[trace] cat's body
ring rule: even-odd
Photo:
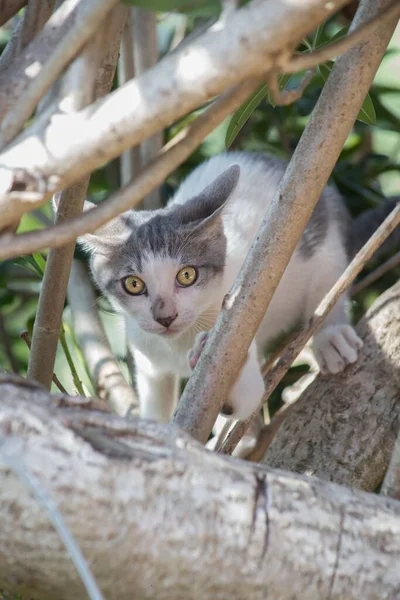
[[[143,416],[168,420],[176,403],[179,378],[190,376],[188,353],[195,345],[195,353],[199,351],[198,332],[210,329],[215,321],[225,295],[229,291],[246,255],[268,206],[272,201],[286,165],[274,157],[233,152],[215,157],[199,166],[182,184],[166,208],[151,212],[127,213],[88,241],[95,249],[92,259],[92,271],[96,282],[117,309],[124,311],[129,345],[134,356],[137,370],[137,384]],[[333,186],[325,189],[293,255],[258,331],[247,361],[232,391],[229,403],[235,417],[245,418],[256,408],[262,396],[263,386],[257,355],[275,337],[310,318],[319,302],[347,266],[346,233],[349,218],[338,193]],[[344,296],[332,311],[314,341],[317,359],[325,371],[339,372],[349,363],[355,361],[362,343],[348,324],[346,301]],[[134,295],[126,293],[123,281],[133,275]],[[143,283],[145,291],[136,292]]]

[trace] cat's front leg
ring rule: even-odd
[[[162,422],[168,422],[177,404],[179,387],[179,379],[176,375],[172,374],[160,372],[157,368],[148,358],[138,351],[134,351],[134,356],[136,371],[136,385],[139,398],[140,412],[140,416],[143,418],[153,419]]]
[[[241,370],[232,388],[227,402],[223,407],[221,413],[225,416],[235,419],[242,420],[248,417],[260,406],[264,391],[264,384],[257,356],[257,348],[254,340],[250,347],[246,361]],[[201,332],[197,336],[193,347],[189,353],[188,359],[191,370],[195,367],[206,342],[208,332]]]

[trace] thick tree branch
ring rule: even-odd
[[[400,223],[400,202],[385,220],[374,234],[357,254],[341,276],[319,304],[307,326],[292,339],[284,350],[276,365],[272,367],[265,377],[265,392],[263,403],[267,401],[270,396],[289,369],[293,362],[309,340],[319,328],[340,297],[349,287],[356,277],[378,249]],[[254,415],[245,421],[237,423],[227,438],[221,449],[222,452],[231,454],[251,423]],[[259,450],[261,459],[267,449],[261,446]]]
[[[55,408],[44,391],[26,381],[8,376],[0,384],[0,436],[3,442],[22,441],[22,463],[54,502],[81,549],[105,598],[109,600],[132,600],[132,589],[136,598],[206,600],[227,598],[261,600],[304,598],[311,600],[330,598],[353,600],[396,597],[400,584],[399,503],[374,495],[369,495],[296,475],[277,472],[207,452],[175,428],[141,420],[125,420],[102,413],[71,408]],[[86,593],[70,560],[45,514],[7,466],[0,464],[0,584],[42,598],[87,600]]]
[[[341,376],[318,376],[291,408],[290,413],[283,423],[264,459],[269,466],[305,473],[346,485],[372,491],[381,483],[389,463],[398,431],[399,419],[398,402],[400,386],[399,368],[400,358],[400,285],[396,284],[376,301],[357,327],[357,332],[365,343],[357,363],[348,367]]]
[[[59,75],[64,67],[69,63],[94,33],[103,19],[118,0],[105,0],[101,2],[94,0],[65,0],[49,20],[42,31],[15,59],[0,75],[0,118],[1,122],[0,137],[0,147],[4,147],[21,129],[25,121],[31,114],[39,101]],[[32,63],[32,55],[36,60]]]
[[[105,399],[115,413],[125,417],[127,413],[138,406],[137,399],[133,389],[124,378],[117,361],[111,350],[102,324],[97,311],[96,303],[97,299],[87,271],[83,263],[76,260],[73,263],[68,288],[68,300],[71,311],[74,331],[83,353],[91,377],[100,398]]]
[[[395,24],[384,24],[376,29],[368,42],[354,48],[337,60],[282,180],[278,190],[263,220],[249,253],[232,289],[226,297],[215,327],[211,331],[199,360],[182,396],[173,421],[200,441],[206,442],[216,418],[247,355],[248,349],[298,241],[308,221],[352,127],[391,37]],[[388,4],[387,0],[365,0],[360,6],[356,19],[359,26]]]
[[[169,143],[151,165],[137,176],[134,182],[114,193],[108,200],[103,202],[95,209],[85,212],[77,218],[71,219],[63,223],[43,230],[16,235],[5,234],[0,237],[0,259],[32,252],[34,249],[46,247],[58,247],[86,232],[93,232],[112,218],[138,204],[148,192],[152,190],[154,186],[160,183],[192,153],[201,143],[206,135],[212,132],[215,128],[219,124],[242,104],[260,83],[260,79],[253,79],[231,90],[222,96],[192,123]]]
[[[250,77],[257,76],[273,67],[283,66],[294,48],[306,34],[344,5],[349,0],[306,0],[289,5],[276,0],[268,2],[254,0],[233,14],[224,28],[218,31],[209,30],[187,47],[166,57],[150,70],[77,115],[51,120],[42,131],[33,135],[27,129],[0,158],[0,221],[4,227],[19,218],[23,213],[43,204],[50,194],[66,186],[155,133],[229,87]]]
[[[387,496],[400,500],[400,435],[398,435],[395,444],[394,449],[390,461],[389,466],[384,479],[381,490],[381,494]]]

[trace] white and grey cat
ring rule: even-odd
[[[166,208],[153,211],[127,212],[111,222],[96,233],[85,237],[85,244],[91,251],[91,268],[95,282],[117,311],[125,315],[128,341],[136,364],[136,382],[143,416],[164,421],[169,419],[177,403],[179,378],[189,376],[203,345],[204,335],[214,324],[225,294],[229,291],[285,170],[285,163],[274,157],[249,153],[231,152],[214,157],[197,167],[181,185]],[[224,413],[234,418],[247,418],[259,404],[264,390],[258,359],[261,351],[270,340],[299,323],[309,319],[319,302],[348,265],[345,228],[349,218],[338,191],[332,186],[327,185],[289,263],[250,349],[248,358],[231,392],[228,405],[224,407]],[[323,372],[337,373],[356,360],[362,342],[348,322],[346,294],[340,299],[313,340],[314,353]]]

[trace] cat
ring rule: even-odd
[[[201,352],[207,331],[214,325],[224,297],[231,287],[286,168],[285,162],[272,156],[242,152],[229,152],[214,157],[197,167],[183,182],[165,208],[149,211],[128,211],[110,222],[95,233],[86,235],[82,241],[91,254],[90,265],[94,281],[116,310],[125,316],[127,339],[136,365],[136,382],[142,417],[168,421],[177,403],[180,379],[189,376]],[[266,345],[280,334],[309,319],[320,301],[345,269],[349,260],[346,248],[351,221],[340,194],[333,185],[327,184],[292,256],[249,351],[247,359],[232,389],[222,413],[234,419],[246,419],[260,404],[264,389],[260,368],[260,357]],[[344,293],[313,339],[313,349],[321,370],[327,373],[338,373],[356,360],[363,343],[348,321],[348,296]],[[88,202],[85,208],[94,207]]]

